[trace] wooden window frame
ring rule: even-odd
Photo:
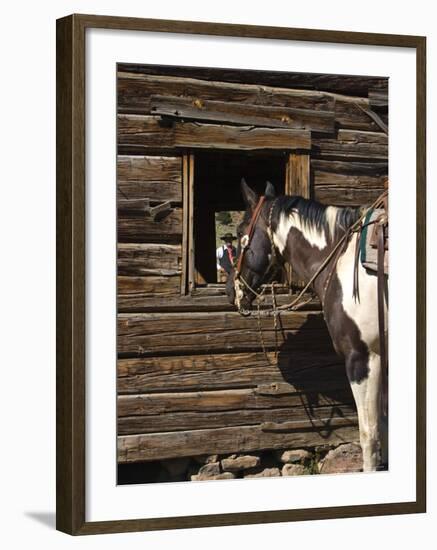
[[[196,278],[195,258],[194,217],[194,184],[195,162],[195,150],[182,154],[182,181],[183,213],[182,246],[182,262],[181,295],[191,295],[199,290],[199,284]],[[284,190],[287,195],[299,195],[305,198],[310,198],[311,193],[310,186],[310,151],[302,152],[288,152],[285,164],[285,177]],[[301,282],[293,276],[291,267],[287,267],[289,279],[293,286],[301,286]],[[203,293],[212,295],[216,293],[214,289],[202,288]]]

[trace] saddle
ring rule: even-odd
[[[386,340],[386,333],[384,309],[384,302],[386,290],[386,277],[388,273],[388,250],[389,246],[388,229],[388,189],[379,198],[374,207],[369,209],[362,224],[357,241],[355,257],[355,262],[353,292],[355,299],[359,299],[358,278],[358,258],[361,257],[362,265],[368,270],[376,273],[377,279],[378,317],[382,381],[382,390],[381,394],[383,412],[387,415],[388,401],[388,362]]]
[[[365,218],[362,229],[360,241],[360,257],[362,265],[369,271],[378,272],[378,246],[380,233],[382,233],[384,248],[383,264],[384,274],[388,276],[388,247],[389,243],[388,236],[388,216],[385,208],[369,210]]]

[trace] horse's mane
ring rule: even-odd
[[[297,212],[301,218],[304,224],[315,229],[329,233],[329,221],[327,215],[327,210],[328,206],[324,205],[317,201],[312,199],[308,199],[298,196],[281,196],[277,198],[278,206],[278,211],[287,214],[293,212]],[[335,222],[335,232],[344,231],[354,223],[360,217],[360,208],[336,207],[335,212],[336,217]]]

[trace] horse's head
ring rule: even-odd
[[[238,246],[237,251],[238,263],[231,276],[227,291],[229,298],[237,307],[240,313],[248,315],[253,301],[262,284],[269,281],[276,270],[276,253],[272,240],[270,223],[272,210],[275,198],[275,190],[271,183],[267,182],[264,195],[260,197],[242,180],[241,189],[246,208],[244,219],[237,229]]]

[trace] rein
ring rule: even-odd
[[[272,308],[266,312],[272,313],[276,316],[278,312],[286,310],[296,311],[311,301],[312,297],[304,301],[299,302],[314,281],[327,266],[334,256],[336,256],[324,286],[323,303],[329,287],[336,264],[344,248],[351,235],[361,229],[363,220],[365,220],[368,211],[379,207],[389,193],[385,190],[371,205],[363,210],[361,215],[346,231],[303,288],[292,302],[277,307],[274,299],[273,301]],[[261,196],[252,216],[247,234],[241,239],[242,249],[237,265],[235,276],[235,281],[241,281],[246,288],[255,295],[258,299],[263,300],[265,289],[260,293],[254,290],[241,275],[241,270],[245,252],[248,248],[255,229],[255,226],[260,214],[262,206],[265,201],[265,196]],[[270,208],[267,230],[272,246],[272,255],[276,255],[271,226],[271,221],[273,209],[276,199],[274,200]],[[274,292],[273,283],[270,285],[264,285],[264,287],[271,286],[272,292]]]

